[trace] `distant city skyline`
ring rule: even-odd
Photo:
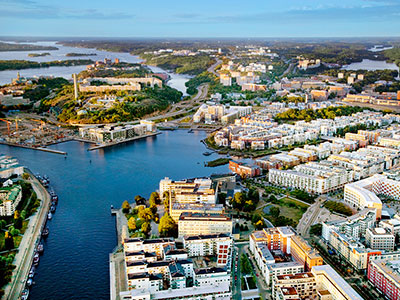
[[[109,37],[189,37],[197,38],[206,37],[344,37],[399,36],[400,20],[400,0],[361,0],[343,1],[311,0],[289,0],[273,1],[269,0],[229,1],[180,1],[176,0],[164,1],[139,1],[117,0],[112,2],[102,0],[96,1],[14,0],[10,1],[0,0],[0,36],[6,36]]]

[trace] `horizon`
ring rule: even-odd
[[[207,0],[200,3],[181,3],[177,0],[173,0],[167,3],[157,0],[150,3],[122,0],[117,0],[111,5],[105,1],[83,1],[72,0],[68,2],[56,3],[50,0],[18,0],[12,1],[0,0],[2,7],[0,22],[0,36],[24,37],[31,36],[53,38],[84,37],[101,38],[117,36],[121,38],[228,38],[312,38],[399,37],[400,19],[400,2],[393,0],[355,0],[350,3],[333,3],[329,1],[305,0],[300,3],[294,0],[268,1],[251,0],[245,3],[237,0],[232,0],[228,4]]]

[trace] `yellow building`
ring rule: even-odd
[[[232,234],[232,220],[229,216],[222,214],[199,213],[185,212],[180,215],[178,223],[178,227],[179,237],[199,235],[207,235],[212,234],[223,233]]]
[[[318,266],[323,264],[323,260],[321,256],[319,255],[318,251],[314,250],[304,239],[299,236],[296,235],[291,238],[291,250],[290,252],[293,258],[297,261],[304,263],[306,271],[307,270],[311,270],[314,266]]]

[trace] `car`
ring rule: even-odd
[[[235,280],[237,280],[237,275],[235,275]]]
[[[257,272],[256,276],[259,277],[259,274]]]

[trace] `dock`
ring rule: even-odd
[[[140,136],[132,137],[134,138],[127,139],[120,141],[103,144],[100,144],[89,148],[88,151],[91,151],[105,148],[110,147],[121,144],[137,140],[155,136],[161,134],[161,132],[156,132],[154,133],[148,134]]]
[[[56,154],[65,155],[63,156],[67,155],[67,152],[61,151],[59,150],[42,147],[36,147],[24,145],[12,143],[7,142],[3,141],[0,141],[0,144],[6,145],[14,147],[18,147],[23,148],[34,150],[42,151]]]

